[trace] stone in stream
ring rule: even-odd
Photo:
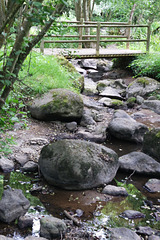
[[[29,161],[22,166],[24,167],[21,167],[21,170],[24,172],[37,172],[38,170],[38,164],[37,163],[32,161]]]
[[[142,108],[146,109],[150,109],[155,112],[155,113],[160,114],[160,100],[144,100],[144,102],[142,104]]]
[[[22,216],[26,213],[30,205],[30,203],[28,199],[26,199],[22,192],[23,191],[19,189],[15,189],[13,190],[9,188],[10,189],[4,190],[2,197],[2,198],[0,201],[0,221],[9,223]]]
[[[131,171],[131,172],[135,171],[137,173],[145,174],[150,175],[154,175],[152,174],[159,176],[160,174],[160,163],[159,163],[151,157],[145,154],[146,153],[138,152],[131,152],[131,153],[124,155],[120,157],[119,158],[120,169],[127,171]]]
[[[160,162],[160,128],[155,128],[151,129],[148,133],[147,131],[144,136],[143,147],[143,152],[147,153],[148,154],[153,157],[155,157],[158,162]]]
[[[129,219],[132,219],[145,218],[145,215],[142,213],[138,211],[132,210],[125,210],[124,212],[120,214],[120,218],[121,217]]]
[[[148,191],[153,193],[158,192],[160,192],[160,180],[158,179],[149,179],[148,181],[144,186]]]
[[[149,236],[148,240],[160,240],[160,236],[156,235],[153,235]]]
[[[67,229],[66,225],[62,219],[61,221],[61,219],[50,216],[46,216],[46,217],[41,218],[40,223],[40,236],[48,239],[60,238],[60,237],[64,236]]]
[[[8,159],[8,158],[1,156],[0,157],[0,169],[4,172],[10,172],[14,170],[14,162],[13,161]]]
[[[103,91],[99,93],[100,96],[107,97],[111,98],[118,99],[122,100],[124,98],[119,94],[118,90],[112,87],[106,87]]]
[[[111,135],[119,139],[131,141],[136,142],[143,142],[143,139],[144,135],[148,130],[147,126],[143,124],[136,121],[125,112],[126,111],[121,110],[117,110],[113,115],[113,117],[108,126],[108,130]]]
[[[95,94],[97,94],[97,85],[93,80],[89,78],[85,78],[84,81],[84,87],[83,94],[86,95],[91,95],[91,96]]]
[[[136,232],[141,235],[150,236],[158,232],[158,230],[154,229],[150,228],[152,227],[146,226],[139,226],[136,228]]]
[[[157,81],[151,78],[147,77],[139,77],[130,84],[129,85],[126,90],[126,92],[127,98],[135,96],[133,97],[136,97],[138,95],[143,97],[146,96],[151,93],[158,89],[160,87],[160,83]]]
[[[44,177],[50,184],[66,189],[73,190],[90,189],[97,186],[107,183],[111,182],[115,176],[119,166],[117,154],[112,150],[104,146],[95,143],[89,142],[82,140],[70,140],[64,139],[48,145],[43,148],[40,155],[39,162],[40,169]]]
[[[119,228],[109,228],[109,234],[108,232],[109,239],[114,240],[141,240],[141,238],[133,231],[127,228],[121,227]]]
[[[35,118],[39,120],[50,121],[58,120],[63,121],[79,121],[82,116],[83,108],[83,101],[81,97],[77,94],[69,90],[63,89],[53,89],[39,98],[35,99],[30,103],[29,108],[30,111],[33,118]]]
[[[103,194],[106,194],[114,196],[128,196],[128,193],[124,187],[119,187],[111,185],[107,185],[102,191]]]
[[[26,216],[21,216],[18,220],[18,227],[21,229],[30,227],[31,228],[33,224],[33,217],[32,217],[29,215],[24,215]]]

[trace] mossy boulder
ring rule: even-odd
[[[84,76],[83,76],[77,72],[77,71],[73,64],[67,60],[64,56],[57,56],[57,59],[59,63],[63,66],[70,72],[74,75],[75,75],[75,80],[73,82],[73,86],[79,90],[81,92],[83,91],[84,87]]]
[[[153,157],[159,162],[160,162],[160,128],[155,128],[151,130],[144,135],[143,150],[146,154],[148,154]]]
[[[136,97],[138,95],[144,97],[158,89],[160,87],[160,83],[157,81],[151,78],[147,77],[139,77],[130,84],[129,85],[126,90],[126,94],[128,98],[131,97]]]
[[[81,119],[83,111],[83,101],[81,97],[77,94],[69,90],[63,89],[53,89],[53,90],[34,100],[30,103],[29,108],[32,117],[38,119],[38,120],[51,121],[57,120],[64,121],[78,121]]]
[[[72,140],[64,139],[48,145],[43,148],[40,155],[39,162],[40,169],[45,179],[52,185],[71,190],[90,189],[94,187],[100,186],[102,184],[111,182],[115,176],[119,166],[118,163],[118,157],[116,153],[112,150],[106,147],[92,142],[88,142],[83,140]]]

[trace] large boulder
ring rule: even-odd
[[[140,77],[138,78],[129,85],[126,91],[126,93],[127,97],[131,97],[134,96],[134,97],[138,95],[143,97],[146,96],[156,90],[160,87],[160,83],[157,81],[151,78],[145,77]]]
[[[110,182],[115,176],[119,166],[117,154],[112,150],[104,146],[82,140],[70,140],[64,139],[46,146],[42,149],[39,160],[40,169],[44,177],[50,184],[66,189],[75,190],[86,189],[90,189],[98,186],[102,184]]]
[[[6,222],[9,223],[22,216],[26,213],[30,205],[30,203],[28,199],[26,199],[22,192],[22,190],[18,189],[13,189],[15,190],[9,189],[5,190],[4,190],[1,201],[0,202],[0,221]]]
[[[145,174],[150,175],[160,175],[160,164],[151,157],[141,152],[131,152],[131,153],[124,155],[119,158],[120,169],[127,171],[134,171],[137,173]]]
[[[144,135],[143,150],[146,154],[148,154],[153,157],[156,158],[157,161],[160,162],[160,128],[154,128],[156,129],[152,129]]]
[[[61,238],[65,233],[67,229],[66,225],[63,220],[50,216],[46,216],[46,217],[41,218],[40,223],[40,236],[48,239]]]
[[[121,110],[117,110],[113,115],[113,117],[108,126],[108,130],[110,134],[119,139],[121,139],[136,142],[143,142],[143,139],[144,135],[148,130],[147,126],[143,124],[136,121],[125,112],[126,111]]]
[[[54,89],[49,92],[45,94],[41,97],[36,99],[29,105],[29,109],[33,118],[40,119],[38,120],[51,121],[57,120],[68,121],[78,120],[81,118],[83,110],[83,101],[81,97],[77,94],[69,90],[63,89]]]

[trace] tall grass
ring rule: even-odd
[[[31,56],[28,56],[20,73],[19,76],[20,79],[24,79],[22,83],[23,87],[29,89],[26,91],[29,91],[35,94],[41,94],[55,88],[62,88],[69,89],[77,92],[79,90],[75,88],[73,83],[78,80],[78,79],[80,75],[76,72],[70,72],[63,66],[57,61],[56,57],[52,56],[47,56],[34,52],[32,52]]]

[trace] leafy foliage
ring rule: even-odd
[[[158,53],[154,53],[156,54],[152,54],[142,55],[138,57],[137,58],[137,59],[132,62],[129,66],[132,70],[136,77],[139,76],[145,76],[152,77],[158,80],[160,80],[160,54]]]

